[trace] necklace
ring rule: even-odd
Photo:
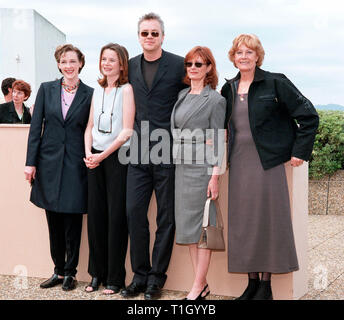
[[[245,99],[245,94],[239,94],[240,101],[244,101]]]
[[[71,104],[67,104],[67,102],[65,100],[64,93],[62,93],[62,101],[64,105],[68,108],[69,108]]]
[[[62,80],[62,84],[61,84],[64,89],[68,92],[71,93],[75,93],[71,91],[73,91],[79,87],[80,81],[79,79],[77,83],[78,84],[76,84],[72,86],[67,85],[65,82],[64,77]]]
[[[98,131],[102,133],[108,134],[112,133],[112,121],[114,106],[117,94],[118,87],[116,87],[116,89],[113,101],[112,106],[110,117],[110,130],[105,130],[100,128],[101,117],[103,116],[105,112],[104,111],[104,105],[105,87],[103,91],[102,104],[102,109],[98,119]]]

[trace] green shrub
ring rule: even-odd
[[[322,111],[318,110],[320,121],[309,166],[309,174],[310,178],[317,179],[322,177],[327,174],[332,174],[337,171],[344,168],[344,111]]]

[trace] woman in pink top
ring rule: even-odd
[[[74,289],[76,285],[75,275],[78,262],[83,212],[87,212],[87,174],[83,159],[85,155],[84,150],[84,132],[86,128],[92,99],[93,89],[82,83],[79,78],[79,74],[85,63],[85,57],[79,49],[70,44],[57,47],[55,54],[58,68],[63,75],[61,79],[49,82],[42,83],[38,91],[33,112],[29,136],[25,172],[26,178],[32,185],[31,196],[30,200],[37,206],[45,210],[48,223],[51,255],[55,266],[53,276],[41,284],[41,288],[50,288],[62,283],[62,289],[66,291]]]

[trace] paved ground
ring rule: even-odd
[[[344,216],[322,215],[311,215],[309,218],[308,236],[309,254],[309,267],[308,265],[309,276],[308,293],[301,300],[344,300]]]
[[[309,291],[301,300],[344,300],[344,216],[334,216],[314,215],[309,217]],[[60,287],[44,290],[40,289],[39,285],[44,279],[34,278],[20,279],[13,276],[0,276],[0,300],[13,300],[17,299],[32,300],[84,300],[88,299],[93,300],[120,300],[121,296],[117,294],[109,297],[102,295],[100,291],[90,294],[84,292],[85,283],[79,281],[77,289],[66,294],[62,291]],[[186,292],[169,291],[165,290],[161,299],[168,300],[179,300],[185,297]],[[234,299],[231,297],[210,295],[208,299],[217,300],[227,300]],[[143,294],[136,299],[143,299]],[[20,290],[15,289],[19,287],[25,288]]]

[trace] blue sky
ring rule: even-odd
[[[159,13],[165,23],[165,41],[162,48],[183,56],[195,45],[207,45],[213,52],[216,59],[220,80],[219,89],[224,82],[224,78],[232,78],[237,72],[227,57],[227,53],[235,36],[241,33],[254,33],[260,38],[266,53],[262,69],[283,73],[315,104],[323,104],[332,103],[344,105],[344,18],[344,2],[337,0],[250,0],[242,2],[226,0],[178,0],[170,1],[110,0],[85,1],[73,0],[46,1],[40,0],[14,0],[10,2],[0,0],[0,7],[27,8],[34,9],[67,35],[67,41],[79,47],[86,56],[86,65],[80,76],[88,85],[95,86],[98,75],[98,61],[100,48],[108,42],[116,42],[126,47],[131,57],[142,52],[137,40],[137,22],[140,16],[151,11]]]

